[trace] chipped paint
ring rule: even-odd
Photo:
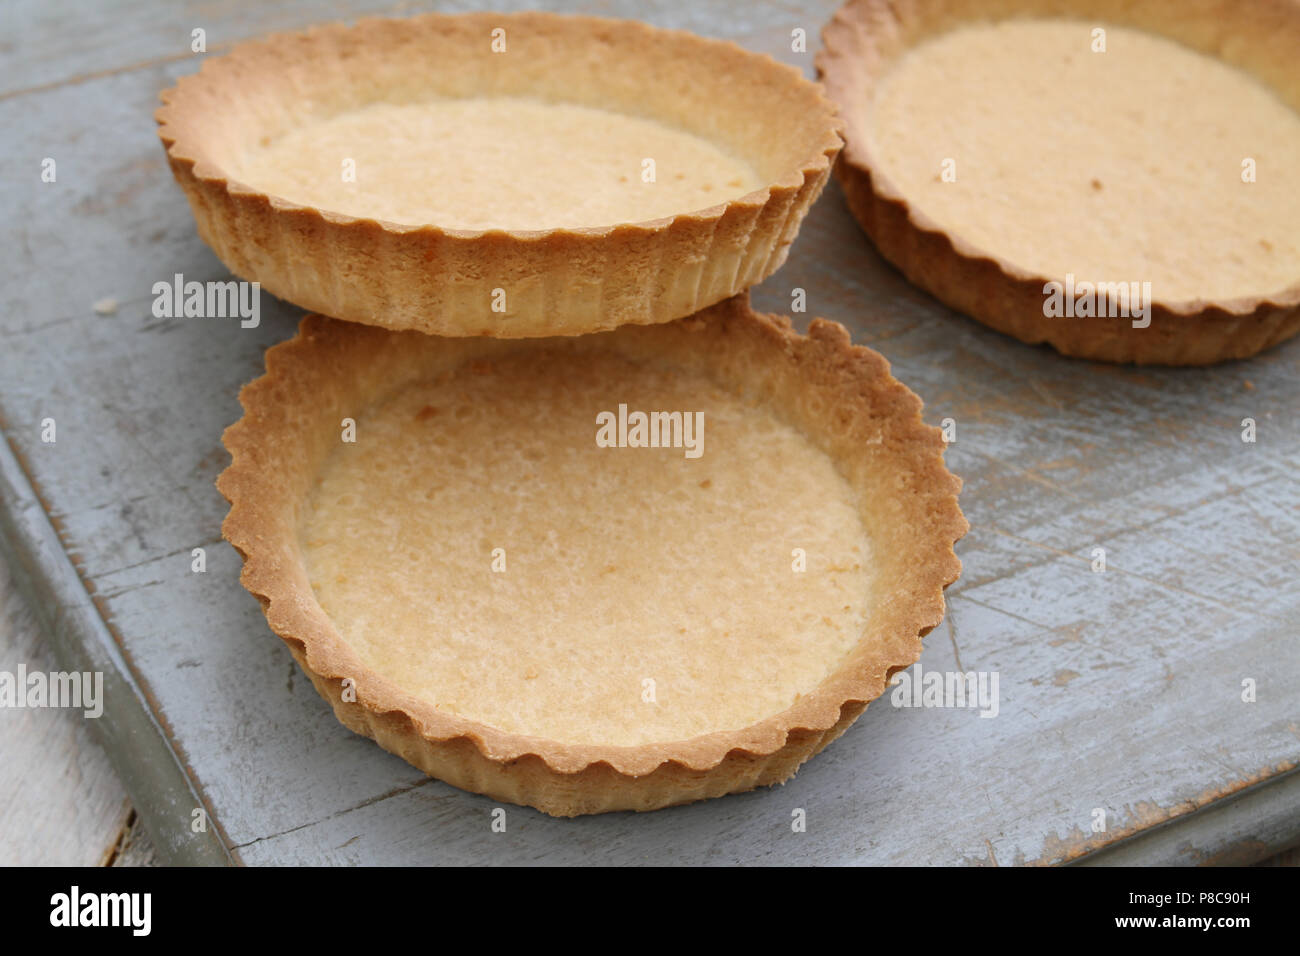
[[[1168,807],[1145,801],[1125,806],[1122,810],[1122,823],[1117,827],[1110,827],[1105,834],[1090,833],[1077,826],[1062,835],[1050,833],[1044,842],[1041,854],[1033,859],[1017,858],[1017,865],[1051,865],[1075,861],[1089,854],[1136,836],[1150,829],[1208,808],[1215,803],[1239,795],[1250,788],[1295,770],[1297,765],[1294,761],[1264,768],[1248,776],[1218,787],[1207,789],[1194,797]],[[1235,851],[1232,846],[1222,852]],[[1240,852],[1240,845],[1236,845],[1235,852]]]

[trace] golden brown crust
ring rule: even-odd
[[[882,254],[908,278],[947,305],[1026,343],[1048,343],[1064,354],[1103,361],[1164,365],[1202,365],[1251,356],[1300,333],[1300,285],[1278,296],[1208,301],[1152,303],[1149,327],[1133,328],[1130,318],[1054,318],[1043,315],[1043,289],[1052,277],[1037,275],[945,231],[909,202],[874,162],[856,105],[904,52],[922,40],[967,22],[1023,16],[1084,16],[1160,34],[1239,67],[1273,88],[1289,106],[1300,111],[1300,70],[1295,69],[1295,50],[1300,47],[1300,3],[1295,0],[1183,0],[1135,4],[1122,0],[985,0],[975,3],[934,0],[849,0],[826,26],[816,66],[830,96],[841,106],[846,143],[834,170],[854,216]],[[1225,23],[1232,23],[1231,41],[1225,40]]]
[[[521,13],[420,16],[404,20],[364,19],[351,27],[335,24],[243,44],[163,93],[156,119],[176,179],[188,197],[200,234],[233,272],[304,308],[362,323],[448,335],[532,336],[579,333],[680,318],[759,282],[781,266],[804,215],[823,189],[841,142],[833,104],[797,70],[731,44],[631,21]],[[269,197],[229,176],[237,151],[336,103],[351,107],[382,98],[405,103],[427,93],[421,83],[447,96],[526,95],[626,110],[729,139],[733,145],[764,156],[766,186],[724,204],[659,220],[600,228],[480,232],[358,219]],[[491,30],[506,29],[508,55],[490,52]],[[506,313],[492,311],[494,289],[506,289]]]
[[[359,326],[313,315],[303,320],[297,337],[267,352],[267,374],[241,390],[244,417],[224,433],[233,460],[217,484],[232,506],[222,531],[245,559],[241,581],[261,602],[271,628],[283,638],[341,721],[427,772],[463,788],[563,816],[626,809],[647,810],[778,782],[836,737],[884,690],[889,676],[919,658],[922,637],[943,618],[943,589],[960,574],[952,544],[969,528],[956,503],[960,482],[944,468],[941,433],[922,422],[920,400],[893,377],[880,354],[852,345],[842,325],[814,319],[807,336],[796,334],[787,319],[755,314],[743,294],[681,321],[542,343],[582,351],[614,350],[626,357],[662,360],[760,398],[835,460],[860,498],[864,523],[877,546],[881,579],[894,582],[890,598],[874,611],[860,645],[837,671],[789,709],[738,732],[715,733],[688,740],[636,747],[574,745],[503,732],[439,710],[430,702],[414,698],[363,666],[316,601],[298,548],[298,510],[328,449],[337,441],[339,419],[396,387],[481,357],[530,347],[530,343],[483,339],[446,339]],[[344,701],[344,679],[352,679],[356,702]]]

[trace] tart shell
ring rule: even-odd
[[[399,387],[474,360],[529,347],[530,343],[396,333],[315,316],[304,318],[296,337],[267,351],[267,373],[241,390],[244,416],[223,435],[233,461],[217,482],[232,506],[222,531],[244,559],[241,583],[260,600],[271,629],[283,639],[341,722],[429,774],[463,789],[563,816],[622,810],[650,810],[785,781],[801,764],[839,736],[886,687],[890,676],[919,658],[922,638],[944,615],[944,589],[961,571],[952,546],[969,527],[956,502],[960,483],[944,466],[941,432],[921,422],[921,400],[891,376],[886,360],[869,349],[854,346],[839,324],[814,319],[807,336],[796,334],[787,318],[755,314],[740,295],[682,321],[544,342],[580,350],[609,350],[638,361],[662,361],[754,396],[801,431],[834,462],[856,492],[865,526],[878,550],[877,571],[887,584],[858,646],[836,670],[789,708],[748,727],[637,747],[568,744],[495,729],[437,708],[365,668],[318,603],[309,582],[298,540],[300,508],[327,453],[337,443],[339,419]]]
[[[1134,4],[1120,0],[990,0],[960,4],[911,0],[849,0],[826,26],[816,68],[830,96],[842,107],[846,144],[834,168],[851,212],[881,254],[911,281],[951,307],[1028,344],[1047,343],[1065,355],[1110,362],[1193,367],[1249,357],[1300,333],[1300,284],[1277,296],[1189,302],[1152,302],[1149,327],[1134,328],[1129,317],[1055,318],[1043,315],[1044,285],[1060,278],[1037,275],[949,233],[915,207],[877,167],[863,131],[845,106],[872,89],[902,54],[922,40],[967,23],[1018,17],[1077,17],[1097,19],[1158,34],[1239,67],[1272,89],[1292,108],[1300,111],[1300,72],[1295,67],[1295,50],[1300,47],[1300,4],[1291,0],[1259,0],[1227,5],[1217,0],[1182,0]]]
[[[351,27],[335,24],[242,44],[162,93],[163,105],[155,114],[174,177],[188,198],[200,235],[234,273],[303,308],[357,322],[437,334],[512,337],[566,335],[677,319],[758,283],[782,265],[803,218],[823,188],[842,143],[833,104],[797,70],[729,43],[627,21],[537,13],[417,16],[409,19],[363,19]],[[383,99],[411,103],[428,95],[527,95],[631,112],[745,140],[751,149],[772,151],[768,165],[781,170],[764,187],[718,205],[657,220],[595,228],[476,231],[351,217],[273,197],[232,177],[231,151],[290,128],[304,111],[315,116]],[[497,28],[505,31],[508,55],[493,54],[490,39]],[[644,104],[656,89],[664,99],[658,112]]]

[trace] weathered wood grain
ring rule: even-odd
[[[1142,370],[1091,365],[1020,345],[940,307],[879,260],[831,187],[808,219],[785,268],[754,293],[758,307],[788,312],[793,288],[807,290],[808,312],[840,321],[892,361],[896,374],[927,400],[927,420],[956,419],[949,465],[967,481],[961,503],[973,523],[947,621],[928,638],[922,668],[999,671],[1002,709],[994,720],[963,710],[895,709],[886,698],[785,787],[654,814],[559,821],[511,807],[507,834],[489,832],[490,802],[430,780],[337,725],[237,582],[238,557],[218,539],[224,504],[211,485],[226,461],[219,433],[238,416],[237,386],[260,373],[264,348],[292,334],[299,311],[265,297],[260,329],[220,320],[155,320],[149,313],[151,283],[180,272],[195,280],[226,276],[196,234],[183,198],[171,183],[150,119],[157,92],[197,64],[175,58],[175,33],[206,17],[216,37],[231,38],[337,16],[334,4],[300,2],[266,13],[261,6],[158,5],[135,33],[107,23],[139,19],[136,5],[95,9],[81,29],[106,28],[107,47],[84,52],[54,19],[25,19],[31,49],[1,51],[0,128],[6,129],[0,194],[8,255],[0,261],[0,420],[133,676],[236,859],[246,862],[747,862],[1000,863],[1063,861],[1173,822],[1204,860],[1242,845],[1275,848],[1300,834],[1289,771],[1300,757],[1300,587],[1300,341],[1248,361],[1206,370]],[[815,33],[835,5],[612,3],[563,5],[733,37],[807,67],[812,58],[788,50],[792,27]],[[1253,785],[1247,830],[1229,822],[1223,799]],[[183,859],[191,842],[166,832],[158,841],[163,857]],[[37,429],[46,416],[59,421],[58,444],[42,445]],[[59,183],[38,182],[41,157],[58,158]],[[121,303],[115,315],[95,315],[91,304],[111,295]],[[1239,421],[1257,419],[1259,442],[1242,444]],[[790,832],[793,808],[808,810],[808,833]],[[207,572],[190,571],[193,547],[207,548]],[[1091,571],[1095,547],[1106,549],[1107,571]],[[1257,701],[1242,702],[1242,680],[1256,681]],[[1091,831],[1094,809],[1105,810],[1106,832]],[[5,7],[10,18],[32,12],[26,1]],[[154,810],[160,828],[184,818]]]
[[[99,746],[92,741],[89,726],[80,710],[4,708],[0,710],[0,852],[0,865],[99,865],[108,854],[129,810],[125,793]],[[29,672],[48,672],[57,669],[40,640],[36,620],[21,596],[16,593],[7,564],[0,559],[0,669],[14,674],[21,662]]]

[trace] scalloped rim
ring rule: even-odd
[[[953,257],[973,268],[992,266],[1008,283],[1039,288],[1054,279],[1018,265],[947,230],[907,200],[901,189],[880,170],[869,148],[867,135],[855,126],[851,111],[843,108],[873,86],[895,61],[874,47],[872,29],[865,24],[901,23],[928,15],[917,10],[926,5],[912,0],[847,0],[822,30],[823,45],[814,62],[830,98],[840,105],[845,144],[836,165],[836,175],[845,188],[885,206],[923,238],[885,237],[873,233],[866,219],[896,218],[888,212],[863,210],[859,204],[851,204],[851,212],[891,262],[907,244],[927,243],[934,250],[936,242],[947,247]],[[1261,318],[1300,308],[1300,281],[1295,286],[1267,295],[1152,303],[1152,309],[1171,317],[1209,320]],[[1115,11],[1097,14],[1095,2],[1068,0],[1053,11],[1043,12],[1041,0],[1023,0],[1013,12],[1000,8],[995,20],[1024,16],[1101,16],[1115,22]],[[1262,0],[1264,4],[1292,15],[1296,39],[1300,44],[1300,3],[1295,0]],[[1061,349],[1049,333],[1055,320],[1040,316],[1044,330],[1033,342],[1047,341]],[[1186,10],[1174,4],[1169,15],[1187,16]],[[1114,330],[1098,333],[1102,339],[1115,340]],[[1235,352],[1208,359],[1246,357]],[[950,304],[942,290],[928,289]],[[926,287],[905,268],[909,280]],[[1138,28],[1151,29],[1148,22]],[[1276,344],[1278,338],[1261,347]]]
[[[513,250],[530,250],[535,256],[548,245],[556,246],[556,259],[545,263],[546,271],[560,270],[575,244],[586,251],[598,243],[612,248],[625,239],[643,240],[661,233],[675,238],[686,260],[692,254],[686,243],[719,228],[725,217],[755,224],[776,217],[745,260],[763,267],[755,282],[777,269],[803,215],[819,195],[843,143],[837,110],[822,88],[796,68],[728,41],[701,37],[685,31],[660,29],[639,21],[533,12],[506,14],[425,14],[409,18],[362,18],[353,25],[327,24],[244,42],[222,56],[203,61],[198,73],[183,77],[159,95],[164,104],[155,112],[159,135],[177,179],[190,198],[192,210],[208,234],[222,237],[222,244],[248,246],[252,241],[242,237],[237,208],[270,226],[256,230],[264,236],[293,221],[298,234],[313,233],[312,247],[325,253],[376,232],[423,241],[425,247],[443,239],[459,243],[456,254],[498,261]],[[396,27],[411,34],[434,27],[481,28],[503,25],[511,30],[611,34],[624,44],[667,39],[690,54],[691,61],[706,64],[725,55],[732,67],[743,68],[745,83],[773,90],[771,138],[790,137],[790,125],[779,122],[783,107],[814,116],[819,133],[805,144],[802,158],[765,185],[726,202],[657,219],[603,226],[533,230],[452,228],[431,224],[412,225],[339,213],[271,195],[233,177],[212,159],[205,143],[207,129],[200,120],[187,129],[189,110],[199,111],[193,91],[216,85],[237,90],[249,84],[248,75],[280,55],[286,44],[325,44],[349,33],[382,49]],[[396,328],[421,327],[413,322],[387,323],[348,307],[326,308],[320,301],[297,304],[342,318]],[[440,334],[549,335],[535,324],[522,332],[498,331],[480,321],[462,332],[453,327],[424,328]],[[275,276],[248,274],[259,270],[227,262],[233,271],[262,283],[281,297],[297,301],[284,280],[275,291]],[[725,289],[704,291],[709,301],[692,303],[694,309],[742,291],[737,274]],[[605,329],[635,318],[591,324],[591,330]],[[393,302],[381,302],[373,311],[393,313]],[[687,313],[680,312],[648,321],[667,321]],[[673,247],[659,259],[673,259]],[[278,235],[280,246],[291,241]]]
[[[850,412],[836,416],[841,428],[889,430],[890,453],[906,463],[907,494],[902,497],[909,522],[909,546],[918,549],[908,575],[873,616],[869,633],[846,663],[790,709],[741,730],[715,733],[682,741],[632,747],[563,744],[536,737],[509,733],[442,711],[365,669],[290,564],[298,549],[296,527],[291,541],[283,541],[292,522],[273,516],[293,513],[294,500],[280,469],[267,466],[267,449],[292,449],[301,439],[301,416],[324,404],[307,385],[347,376],[349,363],[372,368],[395,349],[441,348],[458,341],[381,330],[314,316],[305,317],[296,337],[267,351],[267,373],[240,391],[244,417],[225,431],[223,441],[233,459],[216,484],[231,505],[222,533],[245,559],[240,582],[261,601],[269,625],[291,648],[318,686],[352,677],[362,715],[345,723],[376,736],[372,723],[397,717],[399,744],[383,744],[420,766],[423,761],[409,751],[470,741],[484,760],[507,766],[530,757],[539,757],[549,774],[571,779],[604,768],[635,783],[671,764],[697,777],[740,755],[753,777],[753,758],[779,758],[783,748],[798,747],[804,760],[816,750],[807,744],[812,734],[824,746],[885,690],[889,676],[919,658],[922,636],[939,623],[944,612],[943,590],[961,573],[953,546],[969,527],[956,502],[961,482],[942,464],[944,445],[939,430],[922,422],[920,399],[890,375],[887,360],[867,348],[852,345],[843,326],[815,319],[806,337],[794,332],[788,319],[753,313],[744,294],[675,323],[622,329],[569,342],[616,335],[648,345],[655,354],[685,354],[708,345],[739,347],[764,356],[801,388],[831,389]],[[531,792],[506,797],[556,813],[595,812]],[[595,809],[647,809],[682,801],[680,792],[642,806],[641,798]],[[561,779],[560,789],[574,790],[575,782]],[[501,796],[497,786],[472,787]]]

